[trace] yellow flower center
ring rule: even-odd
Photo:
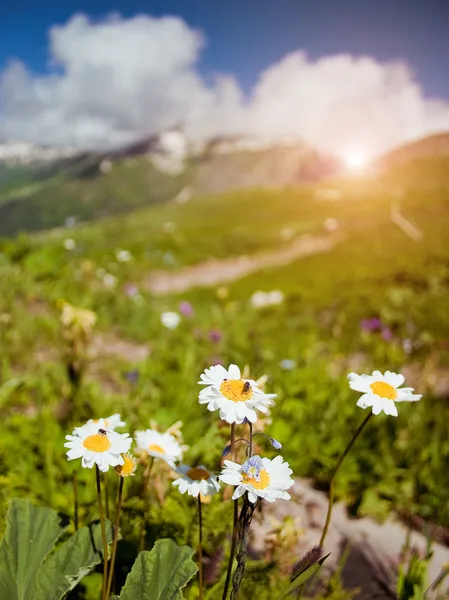
[[[198,481],[207,480],[210,476],[209,472],[203,468],[197,467],[196,468],[192,468],[188,470],[186,474],[190,479]]]
[[[375,382],[370,385],[372,392],[382,398],[386,398],[394,401],[397,397],[397,392],[395,388],[391,385],[385,382],[378,381],[380,382]]]
[[[111,443],[107,436],[103,434],[97,433],[98,434],[91,435],[85,438],[83,442],[83,445],[87,450],[100,453],[104,453],[111,447]]]
[[[224,380],[220,386],[220,390],[221,394],[229,400],[236,402],[242,402],[252,399],[253,392],[250,383],[242,380]]]
[[[149,444],[148,449],[151,452],[153,452],[161,454],[166,454],[165,450],[160,446],[156,444]]]
[[[136,463],[132,456],[124,455],[123,457],[124,461],[123,465],[119,465],[115,468],[117,472],[120,476],[125,477],[133,475],[136,468]]]
[[[259,471],[259,482],[253,477],[253,473],[242,473],[243,478],[242,483],[251,485],[253,487],[258,490],[262,490],[266,488],[270,483],[270,477],[268,473],[264,468]]]

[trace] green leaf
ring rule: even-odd
[[[91,528],[85,527],[81,528],[64,543],[47,559],[38,573],[35,588],[35,600],[58,600],[74,588],[92,569],[96,565],[102,560],[102,544],[101,527],[98,523]],[[111,528],[107,527],[108,542],[112,542],[112,533]]]
[[[25,381],[23,378],[15,378],[5,382],[4,384],[0,386],[0,407],[2,407],[9,399],[15,391],[19,389],[24,385]]]
[[[86,527],[82,528],[50,554],[64,530],[60,525],[60,518],[53,509],[35,506],[26,500],[14,499],[11,503],[7,516],[7,528],[6,533],[0,544],[0,599],[11,600],[59,600],[73,588],[101,559],[100,550],[102,546],[100,525],[95,525],[90,529]],[[111,527],[107,525],[108,542],[112,539]]]
[[[277,600],[283,600],[291,594],[296,591],[318,572],[323,564],[330,554],[327,554],[316,563],[304,571],[295,579],[293,581],[285,591],[281,593]]]
[[[7,526],[6,533],[0,544],[0,598],[11,600],[32,600],[34,592],[34,583],[37,572],[42,562],[51,550],[63,531],[59,524],[60,520],[56,512],[49,508],[37,507],[25,500],[15,499],[11,502],[7,516]]]
[[[151,552],[141,552],[138,556],[127,579],[119,600],[178,600],[183,598],[181,590],[197,571],[197,566],[192,560],[193,550],[186,546],[179,547],[170,538],[157,541]]]

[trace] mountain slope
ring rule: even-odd
[[[388,168],[417,159],[422,159],[440,157],[449,157],[449,133],[442,133],[423,138],[418,140],[401,146],[384,155],[379,161],[379,167]]]
[[[181,134],[171,132],[157,139],[146,140],[113,152],[85,154],[39,166],[29,165],[28,178],[26,169],[21,184],[11,191],[11,183],[2,197],[0,180],[0,235],[12,235],[22,230],[31,231],[64,225],[67,219],[87,221],[129,211],[141,206],[172,199],[185,189],[187,199],[193,193],[199,195],[251,187],[280,187],[323,180],[337,174],[340,164],[333,158],[324,156],[297,142],[270,144],[241,139],[215,140],[199,151],[187,148]],[[13,169],[24,169],[23,165],[14,164]],[[42,173],[46,170],[47,178]]]

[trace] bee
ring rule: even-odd
[[[251,389],[251,385],[249,381],[246,381],[244,384],[242,391],[243,394],[248,393]]]
[[[103,429],[99,429],[98,432],[99,434],[103,435],[107,435],[107,431]]]

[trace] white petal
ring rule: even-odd
[[[403,388],[398,390],[397,391],[397,395],[398,393],[396,400],[398,402],[409,401],[413,402],[418,401],[422,398],[422,395],[418,394],[414,394],[407,390],[412,390],[412,388]]]
[[[361,376],[353,372],[348,374],[349,386],[353,390],[361,392],[366,392],[370,391],[369,386],[371,382],[371,378],[367,379],[367,376]]]
[[[383,409],[383,404],[382,399],[376,396],[374,396],[375,400],[372,405],[372,413],[375,415],[377,415],[381,413]]]
[[[240,370],[238,366],[234,364],[231,364],[228,369],[228,378],[232,380],[238,380],[241,378],[241,374]]]
[[[397,388],[403,384],[405,380],[405,377],[401,374],[397,374],[393,372],[387,371],[386,371],[384,375],[384,378],[387,383],[391,385],[395,388]]]
[[[200,491],[200,482],[198,481],[194,481],[190,484],[189,489],[189,495],[197,497]]]
[[[209,481],[209,486],[214,488],[217,492],[220,490],[220,484],[217,478],[213,477],[211,477]]]
[[[384,399],[383,404],[383,409],[385,413],[385,414],[397,417],[398,415],[398,411],[394,401],[388,399]]]
[[[74,448],[69,450],[68,450],[66,454],[69,461],[70,460],[77,459],[83,456],[83,452],[82,448]]]
[[[183,494],[187,492],[189,488],[189,486],[188,482],[184,479],[183,478],[180,482],[179,487],[179,491]]]
[[[242,467],[241,465],[231,460],[225,460],[224,463],[225,466],[229,468],[235,469],[239,471],[241,471]]]
[[[242,480],[242,476],[238,473],[234,471],[230,472],[224,472],[219,476],[219,480],[228,485],[236,485],[240,484]]]
[[[232,500],[235,500],[239,498],[244,494],[246,490],[244,486],[240,486],[236,488],[232,497]]]
[[[200,377],[201,381],[197,382],[201,385],[219,385],[223,379],[228,378],[228,374],[226,369],[221,365],[214,365],[204,371],[204,372]]]
[[[251,423],[255,423],[257,420],[257,414],[254,410],[248,409],[246,411],[246,417]],[[242,423],[243,421],[245,419],[242,419]]]
[[[114,455],[109,453],[105,453],[104,457],[103,462],[106,462],[113,467],[124,464],[124,461],[122,456],[118,455]]]
[[[377,396],[370,394],[366,393],[361,396],[357,402],[357,406],[358,406],[364,409],[365,408],[373,406],[373,405],[376,400]]]
[[[277,499],[271,496],[267,495],[268,496],[264,496],[264,500],[267,502],[272,503],[274,503],[276,500]]]
[[[250,490],[248,490],[248,498],[250,502],[254,503],[257,501],[258,497],[258,496],[254,491]]]
[[[108,461],[102,460],[101,459],[97,461],[97,463],[99,470],[103,472],[107,472],[109,469],[109,464],[106,462]]]

